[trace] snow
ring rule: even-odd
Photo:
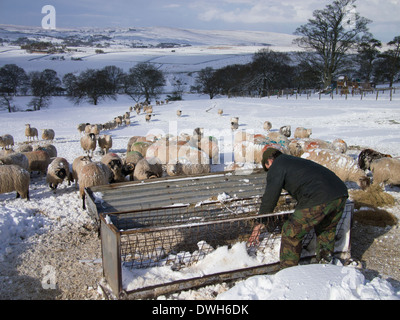
[[[252,277],[239,283],[231,289],[219,295],[216,300],[372,300],[376,299],[389,300],[400,300],[400,292],[396,292],[389,283],[380,279],[376,278],[371,281],[367,281],[360,271],[352,267],[347,267],[323,264],[314,264],[312,265],[298,266],[284,269],[272,276],[264,275]]]
[[[300,126],[312,129],[312,137],[330,141],[340,137],[350,146],[369,147],[396,157],[400,157],[400,96],[397,91],[390,102],[388,93],[380,94],[378,101],[374,95],[368,95],[361,100],[359,96],[351,97],[331,96],[298,96],[262,98],[232,98],[220,97],[210,100],[205,96],[184,94],[184,100],[154,107],[154,116],[148,124],[143,115],[131,115],[131,126],[112,130],[113,146],[110,151],[122,155],[126,152],[127,141],[133,135],[192,133],[194,128],[203,126],[206,135],[213,135],[220,143],[220,164],[213,165],[213,172],[222,171],[233,162],[233,141],[230,126],[230,117],[239,117],[239,129],[255,133],[263,133],[263,123],[267,120],[271,122],[275,131],[285,125],[292,125],[292,130]],[[400,294],[387,281],[377,278],[369,282],[355,268],[329,265],[311,265],[285,269],[274,275],[253,277],[239,283],[231,289],[219,295],[219,299],[400,299]],[[30,191],[31,200],[15,199],[15,193],[0,194],[0,262],[8,258],[11,252],[20,251],[21,243],[33,241],[35,235],[69,228],[91,222],[89,215],[83,210],[77,188],[63,183],[54,194],[45,183],[45,177],[34,174],[31,180]],[[100,67],[114,64],[127,69],[139,61],[154,59],[168,72],[170,78],[185,71],[199,70],[206,66],[219,66],[236,61],[249,61],[256,48],[233,46],[222,53],[220,49],[200,47],[177,48],[173,56],[170,50],[152,49],[111,50],[107,55],[89,55],[90,47],[80,54],[84,57],[83,61],[54,61],[42,55],[29,55],[16,48],[2,48],[0,55],[0,64],[15,63],[28,71],[55,68],[60,76],[68,72],[79,72],[90,67]],[[16,97],[14,103],[20,111],[12,113],[0,109],[0,134],[12,134],[16,144],[26,141],[24,134],[25,124],[29,123],[38,129],[51,128],[55,130],[54,144],[60,156],[65,158],[71,164],[76,157],[83,154],[79,141],[80,135],[76,127],[81,122],[104,123],[127,111],[136,103],[125,96],[119,96],[117,100],[107,100],[96,106],[85,103],[77,106],[64,97],[52,97],[50,107],[34,112],[25,112],[31,97]],[[257,257],[249,256],[242,243],[230,247],[217,248],[199,263],[181,271],[172,271],[168,265],[141,271],[137,274],[124,271],[124,281],[127,286],[135,286],[131,283],[164,277],[170,280],[217,272],[228,269],[255,265]],[[185,299],[195,299],[199,292],[181,293]],[[222,194],[216,195],[221,202],[233,195]],[[400,219],[400,208],[398,204],[392,211]],[[399,200],[399,190],[394,189],[389,192]],[[181,109],[184,116],[177,118],[176,109]],[[224,115],[218,116],[217,109],[223,109]],[[356,151],[349,151],[349,155],[356,158]],[[185,75],[187,83],[194,80]],[[101,202],[102,194],[97,194],[97,199]],[[101,157],[96,153],[95,161]]]

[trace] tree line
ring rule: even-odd
[[[197,73],[194,86],[189,89],[193,92],[207,94],[211,99],[218,95],[257,95],[262,97],[283,89],[304,89],[308,88],[329,89],[335,77],[343,73],[351,79],[358,79],[362,82],[389,83],[390,88],[399,78],[400,66],[400,35],[388,43],[385,51],[380,50],[383,44],[369,33],[368,26],[371,21],[359,15],[355,9],[355,0],[335,0],[322,10],[314,10],[312,20],[296,29],[295,34],[299,36],[295,41],[305,52],[289,53],[278,52],[268,49],[262,49],[254,54],[250,63],[230,65],[216,70],[211,67],[204,68]],[[115,66],[107,66],[101,69],[88,69],[77,75],[68,72],[61,80],[54,70],[48,69],[27,73],[15,64],[8,64],[0,68],[0,105],[5,106],[11,113],[13,96],[30,93],[33,97],[29,105],[34,110],[39,110],[48,105],[51,96],[65,94],[75,103],[86,101],[96,106],[102,99],[116,99],[117,94],[126,94],[136,101],[157,99],[166,83],[165,74],[150,63],[140,63],[126,72]],[[180,99],[185,88],[180,80],[175,80],[173,93],[169,96],[170,100]]]

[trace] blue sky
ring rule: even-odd
[[[312,12],[317,9],[322,9],[333,0],[195,0],[148,0],[144,1],[128,0],[82,0],[78,1],[52,0],[0,0],[0,23],[31,26],[41,26],[41,21],[44,16],[41,12],[43,5],[53,5],[56,10],[56,28],[94,27],[135,27],[158,26],[199,29],[246,30],[281,32],[292,34],[298,26],[307,22],[312,16]],[[363,16],[372,20],[370,30],[377,39],[384,41],[389,41],[400,34],[400,0],[357,0],[357,11]]]

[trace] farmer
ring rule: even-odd
[[[297,202],[295,211],[284,224],[282,230],[282,237],[280,253],[280,262],[281,268],[296,266],[299,262],[302,249],[302,240],[308,232],[314,228],[317,236],[317,244],[316,253],[318,262],[331,261],[334,250],[336,227],[342,215],[348,196],[347,186],[331,171],[312,161],[284,154],[273,148],[269,148],[263,153],[262,164],[264,170],[268,171],[266,188],[259,211],[260,214],[272,213],[284,188]],[[258,237],[263,224],[258,224],[254,228],[248,242],[251,246],[259,243]]]

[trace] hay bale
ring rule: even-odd
[[[382,207],[389,207],[395,205],[395,201],[394,197],[384,191],[380,185],[372,185],[365,190],[357,190],[349,191],[350,195],[354,202],[356,210],[362,207],[371,207],[375,208]]]

